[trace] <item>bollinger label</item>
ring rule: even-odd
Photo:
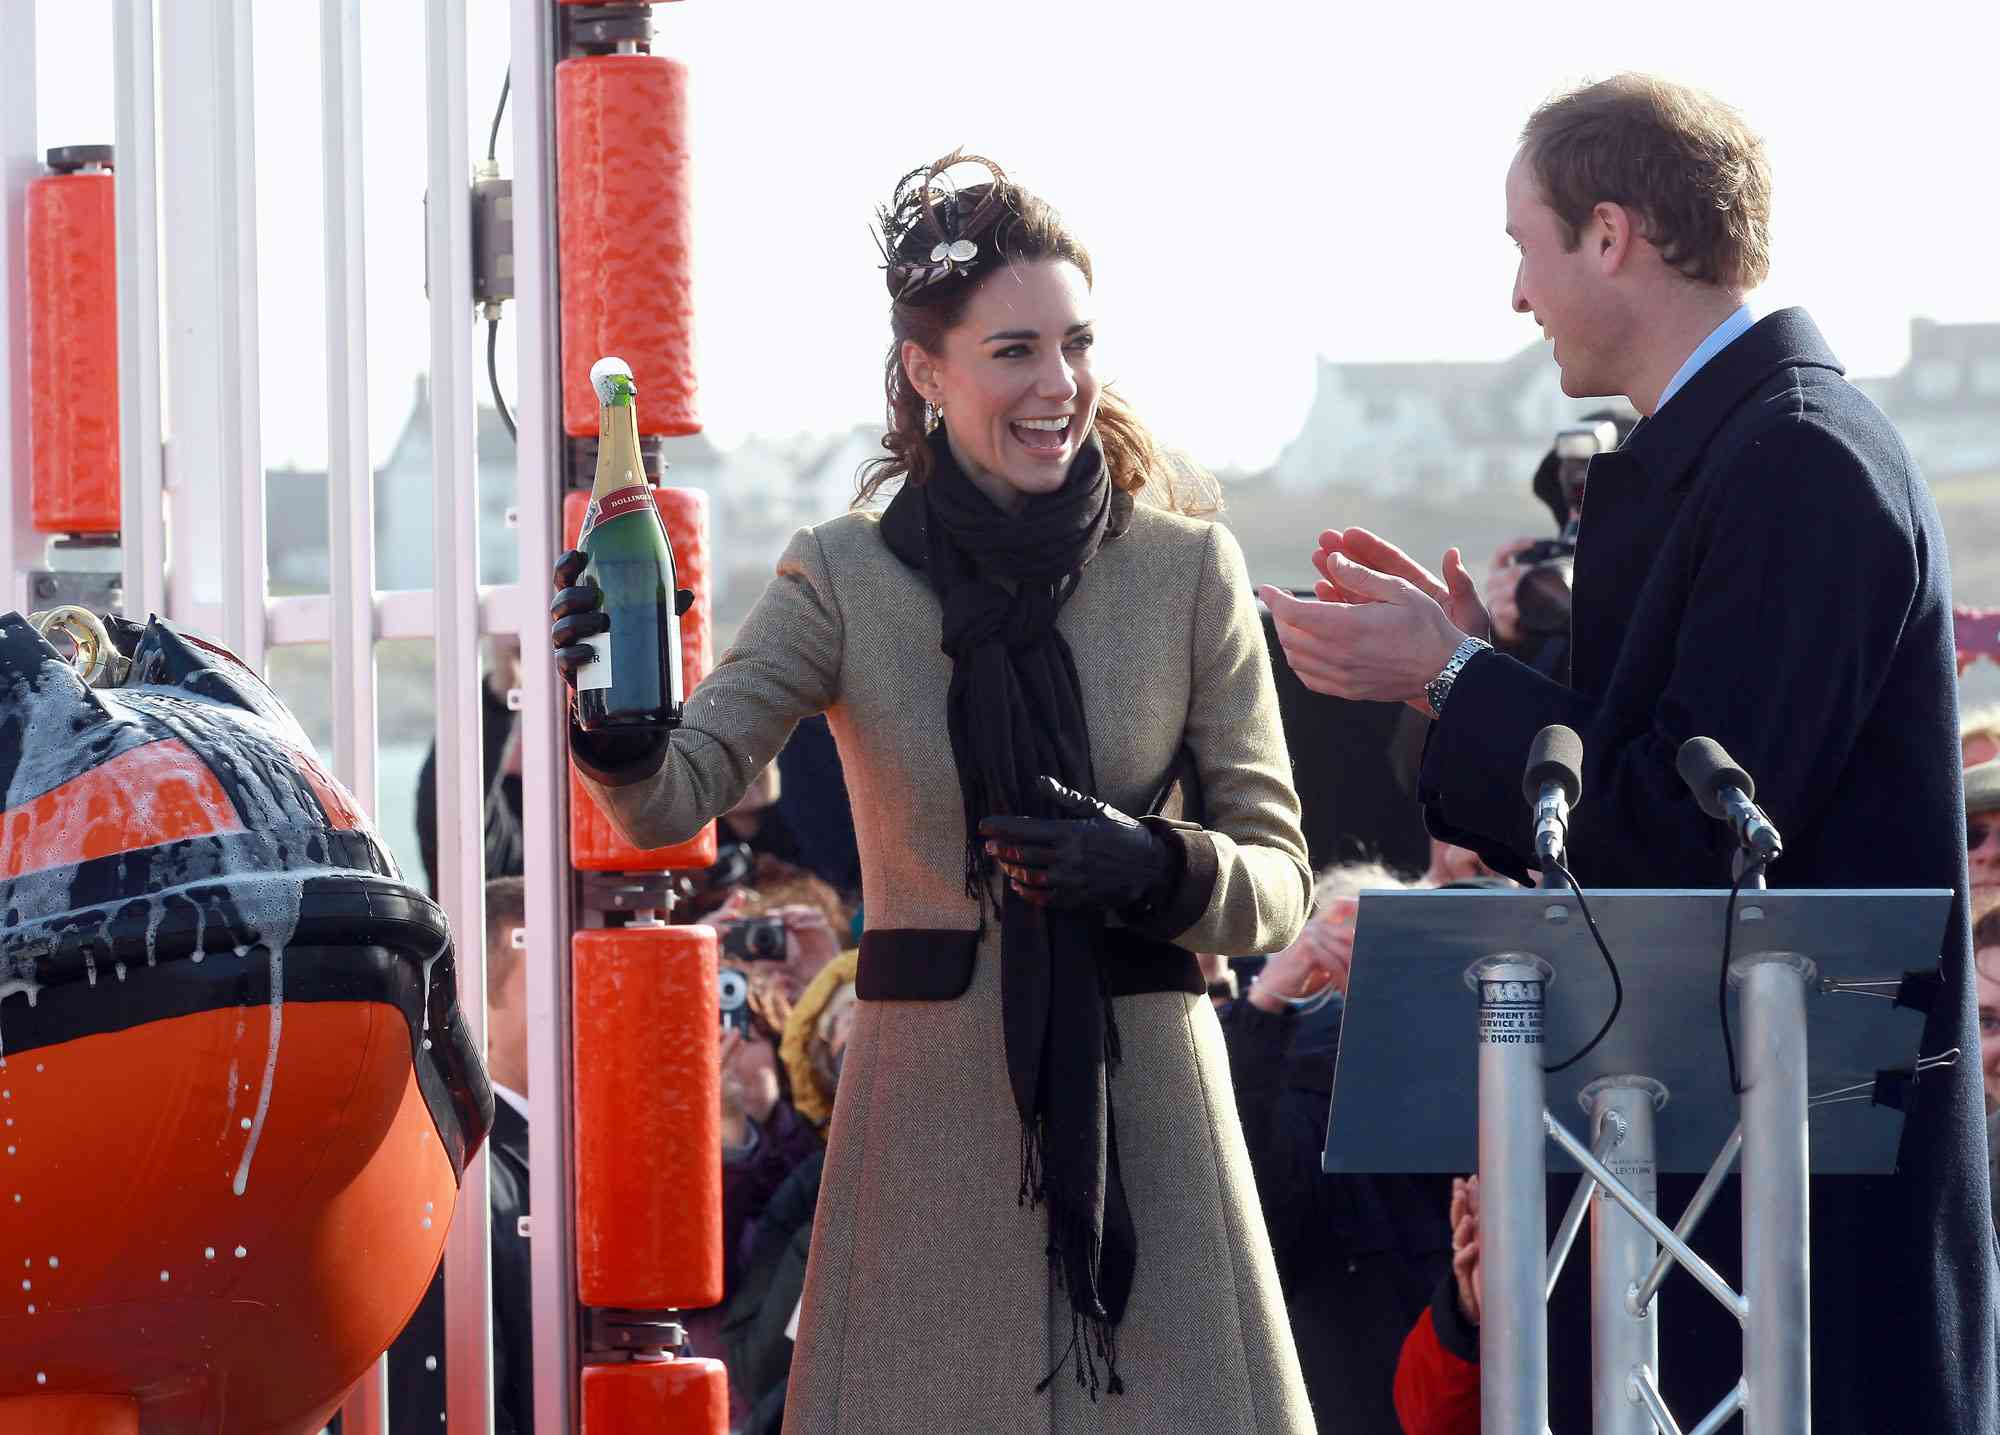
[[[586,508],[578,539],[578,547],[582,546],[589,535],[598,524],[634,511],[652,503],[652,492],[644,483],[616,489],[601,500],[593,496]]]
[[[613,684],[612,656],[609,632],[592,635],[583,642],[596,653],[595,660],[582,665],[576,672],[575,688],[578,692],[610,688]]]

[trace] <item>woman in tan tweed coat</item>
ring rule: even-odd
[[[1171,512],[1147,489],[1166,474],[1142,427],[1089,375],[1089,260],[1047,208],[1004,180],[951,192],[939,162],[884,215],[897,341],[888,370],[892,456],[875,476],[905,480],[889,512],[856,511],[796,534],[735,644],[693,694],[670,741],[571,736],[594,796],[635,844],[679,841],[731,806],[806,714],[828,713],[853,803],[864,877],[863,997],[839,1085],[789,1393],[785,1428],[808,1435],[1060,1432],[1309,1432],[1314,1429],[1237,1121],[1221,1034],[1190,953],[1265,953],[1285,947],[1303,922],[1310,880],[1271,674],[1239,548],[1224,529]],[[1083,558],[1062,582],[974,557],[994,626],[987,649],[965,631],[966,588],[941,605],[947,539],[1043,521],[1093,481],[1101,501],[1078,507]],[[1065,780],[1114,811],[1015,797],[981,810],[1049,818],[1041,827],[980,824],[978,778],[1010,740]],[[1101,1093],[1095,1169],[1084,1124],[1084,1210],[1098,1210],[1103,1241],[1065,1242],[1049,1215],[1070,1197],[1056,1118],[1079,1086]],[[1025,930],[1044,946],[1046,1122],[1023,1116],[1017,983]],[[558,567],[558,663],[571,674],[594,615],[573,563]],[[1191,754],[1206,825],[1122,816],[1146,812],[1179,754]],[[1048,673],[1032,663],[1060,652],[1071,656],[1082,712],[1035,707]],[[994,691],[1026,694],[1030,722],[1012,725]],[[993,510],[961,530],[944,494]],[[1101,1000],[1104,1025],[1064,1026],[1071,1008]],[[1074,879],[1115,909],[1066,907]],[[1074,835],[1045,852],[1017,835],[1031,830]],[[1091,944],[1063,961],[1065,921]],[[946,410],[943,426],[926,436],[925,408]],[[1088,749],[1063,753],[1064,729]]]

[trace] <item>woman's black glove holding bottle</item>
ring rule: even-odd
[[[555,594],[549,609],[552,619],[551,635],[556,665],[565,682],[574,691],[578,668],[595,659],[595,652],[584,640],[609,631],[609,618],[602,610],[603,592],[593,584],[578,583],[589,558],[581,549],[570,549],[557,558],[553,572]]]
[[[549,610],[552,618],[551,639],[555,664],[569,690],[571,749],[590,766],[607,772],[652,759],[665,742],[664,732],[583,732],[574,719],[573,702],[579,668],[597,658],[587,639],[609,631],[610,619],[602,610],[603,596],[597,585],[578,583],[589,558],[581,549],[570,549],[558,557],[551,580],[555,591]]]
[[[1037,779],[1038,790],[1057,809],[1074,815],[1067,818],[988,817],[980,822],[980,833],[1017,895],[1031,904],[1068,908],[1099,907],[1114,911],[1149,910],[1164,904],[1176,875],[1175,853],[1158,834],[1114,807],[1071,790],[1047,775]]]

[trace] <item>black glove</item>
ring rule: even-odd
[[[1156,905],[1165,899],[1174,869],[1173,854],[1165,841],[1151,830],[1111,806],[1068,789],[1050,776],[1037,778],[1038,791],[1058,809],[1076,814],[1072,819],[983,818],[979,831],[1018,895],[1031,904],[1073,908],[1096,906],[1115,911]]]
[[[549,610],[552,618],[551,636],[556,666],[566,683],[574,690],[577,669],[597,656],[584,640],[609,630],[609,618],[602,610],[602,593],[596,585],[579,585],[577,581],[589,559],[582,550],[572,549],[559,556],[553,571],[553,585],[556,591]]]
[[[574,696],[577,670],[597,657],[585,639],[609,631],[610,619],[602,610],[602,593],[596,586],[577,583],[589,559],[583,551],[574,548],[560,555],[553,570],[553,585],[557,591],[550,605],[552,642],[556,667]],[[636,765],[657,766],[658,756],[665,746],[664,733],[616,732],[585,733],[572,722],[571,741],[572,752],[597,769],[599,776]]]

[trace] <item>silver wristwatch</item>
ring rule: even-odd
[[[1440,672],[1425,685],[1426,698],[1434,717],[1440,717],[1457,676],[1471,659],[1479,653],[1491,650],[1491,645],[1482,639],[1468,636],[1462,640]]]

